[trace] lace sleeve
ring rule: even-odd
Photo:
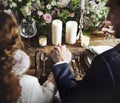
[[[39,83],[37,78],[32,76],[27,75],[23,75],[25,76],[22,76],[20,82],[22,89],[21,98],[20,96],[22,102],[20,103],[51,103],[51,101],[52,101],[54,97],[54,93],[51,91],[46,87],[41,86],[40,83]]]

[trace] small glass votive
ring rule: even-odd
[[[90,38],[89,36],[82,36],[81,39],[81,46],[85,48],[87,48],[89,46]]]
[[[40,36],[39,39],[39,45],[43,47],[47,45],[47,37],[45,36]]]

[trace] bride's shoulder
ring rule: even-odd
[[[21,50],[17,50],[14,55],[15,63],[15,65],[13,67],[13,72],[15,72],[15,74],[20,75],[25,73],[29,68],[31,64],[31,62],[30,58],[27,54],[26,52],[25,54],[25,52]]]
[[[21,75],[20,78],[21,83],[22,82],[28,83],[32,83],[35,82],[33,83],[37,82],[38,82],[38,81],[37,77],[29,75]]]

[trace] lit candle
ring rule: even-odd
[[[85,0],[81,0],[81,9],[83,10],[85,7]]]
[[[40,36],[39,38],[39,42],[40,46],[44,46],[43,47],[47,45],[47,37],[45,36]]]
[[[82,36],[81,39],[81,46],[85,48],[87,48],[89,46],[90,38],[89,36]]]
[[[55,45],[61,44],[62,40],[62,21],[60,20],[53,20],[52,25],[52,44]]]

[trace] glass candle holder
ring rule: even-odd
[[[47,37],[45,36],[40,36],[39,39],[39,44],[42,48],[43,47],[47,45]]]
[[[81,39],[81,46],[85,48],[87,48],[89,46],[90,38],[89,36],[82,36]]]

